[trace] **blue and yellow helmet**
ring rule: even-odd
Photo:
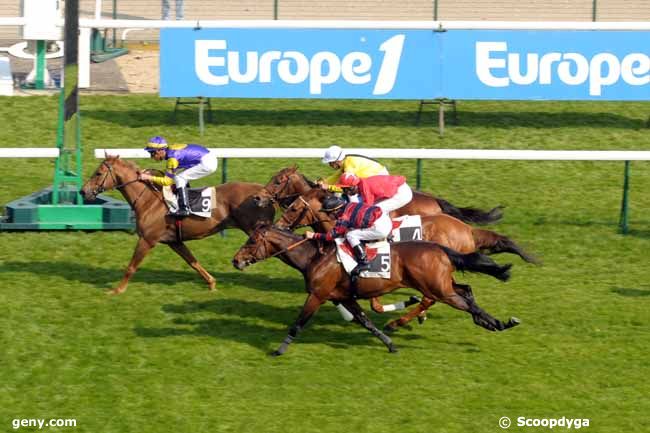
[[[150,152],[153,151],[161,149],[166,149],[168,146],[168,144],[164,137],[160,136],[155,136],[150,139],[149,140],[145,148],[145,150]]]

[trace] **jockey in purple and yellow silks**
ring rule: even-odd
[[[141,179],[150,181],[163,186],[169,186],[175,183],[178,194],[178,208],[177,216],[188,216],[190,212],[187,194],[187,185],[189,180],[195,180],[206,176],[216,171],[218,166],[218,158],[204,147],[197,144],[177,144],[169,145],[163,137],[157,136],[150,139],[145,149],[149,152],[152,158],[158,161],[167,160],[165,176],[155,176],[145,173],[141,174]]]
[[[334,145],[327,149],[321,161],[336,170],[333,174],[323,181],[318,182],[322,188],[326,189],[332,192],[341,192],[342,190],[336,185],[343,173],[353,174],[360,178],[365,178],[378,175],[389,175],[388,171],[383,165],[371,158],[365,157],[361,155],[348,155],[338,146]]]

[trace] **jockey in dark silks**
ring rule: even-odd
[[[361,271],[369,269],[369,264],[361,241],[368,241],[384,239],[391,233],[392,223],[389,217],[379,207],[367,205],[363,203],[349,203],[340,197],[332,196],[326,198],[323,202],[322,211],[330,213],[336,218],[335,226],[326,233],[314,233],[308,230],[304,236],[309,239],[332,241],[336,238],[345,237],[352,248],[358,264],[350,274],[354,282]]]

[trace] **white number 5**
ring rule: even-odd
[[[388,255],[382,255],[381,258],[381,271],[384,272],[388,272],[390,269],[390,256]]]

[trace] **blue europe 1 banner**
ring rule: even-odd
[[[515,30],[511,31],[493,30],[459,30],[446,32],[443,55],[444,84],[443,91],[447,97],[456,99],[545,100],[650,100],[650,32],[636,31],[566,31],[543,30],[537,31]]]
[[[160,94],[164,97],[200,96],[211,97],[276,98],[403,99],[431,99],[435,98],[517,100],[650,100],[650,32],[639,31],[491,30],[452,30],[441,32],[430,30],[272,29],[198,29],[169,28],[161,30]]]
[[[188,29],[169,28],[161,30],[160,96],[250,97],[255,98],[306,98],[413,99],[432,98],[440,90],[433,87],[441,82],[437,61],[435,41],[431,31],[421,30],[392,31],[386,30],[308,29]]]

